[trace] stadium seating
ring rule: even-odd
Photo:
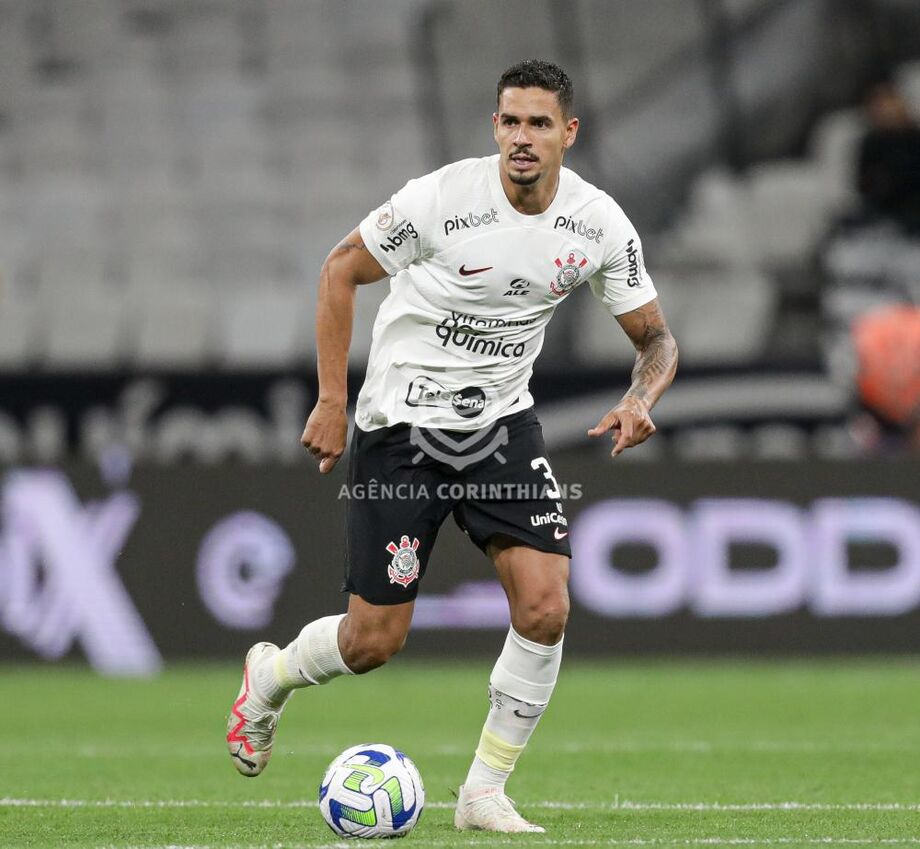
[[[0,370],[9,371],[23,369],[32,365],[36,355],[37,335],[35,330],[39,309],[36,299],[23,296],[17,292],[4,291],[0,304]]]
[[[105,368],[120,365],[190,367],[203,363],[281,365],[311,348],[316,276],[329,247],[407,179],[454,157],[491,153],[490,123],[495,77],[507,60],[539,54],[571,66],[589,122],[569,162],[620,198],[634,217],[646,201],[668,212],[672,224],[660,238],[644,227],[650,262],[669,269],[684,263],[700,300],[721,315],[726,278],[742,280],[733,308],[753,311],[738,326],[755,325],[775,307],[763,294],[763,276],[807,261],[829,220],[852,200],[850,162],[861,128],[859,116],[849,111],[825,117],[814,132],[806,161],[768,162],[738,176],[710,166],[721,114],[705,52],[705,21],[698,4],[669,0],[613,8],[601,0],[579,0],[560,18],[560,6],[548,0],[431,4],[423,0],[354,0],[274,0],[267,4],[153,0],[100,0],[37,4],[0,0],[0,267],[5,293],[0,305],[0,368]],[[758,30],[738,70],[743,106],[753,108],[778,92],[764,89],[762,69],[781,27],[814,28],[818,3],[776,5],[776,30]],[[444,105],[443,149],[436,148],[415,62],[423,15]],[[366,358],[373,315],[386,286],[360,293],[353,362]],[[608,355],[607,324],[579,337],[578,353],[594,364]],[[771,5],[769,0],[733,0],[725,6],[732,22],[741,23]],[[920,105],[920,66],[907,64],[899,72],[903,89]],[[724,355],[749,359],[764,340],[756,334]],[[783,64],[784,79],[815,70],[803,60]],[[698,174],[682,212],[678,180]],[[701,332],[688,325],[687,339],[703,339],[709,319],[701,319]],[[703,361],[717,350],[693,342]],[[477,32],[474,45],[455,34]]]
[[[308,318],[307,296],[304,287],[288,286],[283,288],[269,289],[255,287],[249,290],[229,292],[220,305],[217,347],[222,365],[233,368],[282,368],[306,357],[312,345],[314,333]]]
[[[682,266],[678,268],[653,267],[650,272],[663,303],[673,333],[680,343],[681,363],[688,367],[703,368],[731,363],[741,365],[753,362],[763,355],[776,315],[777,293],[767,277],[752,269]],[[582,331],[575,338],[575,352],[581,361],[594,366],[631,365],[636,353],[623,333],[615,325],[615,320],[591,298],[582,296],[576,301],[579,309],[578,324]]]

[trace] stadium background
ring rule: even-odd
[[[256,638],[286,639],[312,617],[340,608],[342,469],[321,480],[297,441],[316,394],[312,327],[318,270],[329,247],[408,179],[459,157],[489,154],[495,79],[508,64],[531,55],[558,61],[573,75],[583,129],[567,163],[617,198],[642,232],[647,260],[681,348],[681,373],[655,414],[659,434],[614,462],[583,434],[625,389],[632,357],[626,338],[584,291],[555,316],[532,385],[558,479],[582,493],[568,505],[574,546],[571,654],[915,652],[920,621],[920,444],[904,404],[916,403],[918,348],[897,336],[898,403],[873,407],[859,391],[868,367],[850,332],[867,313],[900,304],[915,310],[920,281],[917,245],[873,246],[831,250],[839,223],[859,206],[854,164],[866,121],[861,105],[870,82],[890,74],[920,115],[920,9],[907,0],[700,0],[486,2],[243,0],[0,0],[0,660],[87,660],[104,673],[147,674],[177,659],[235,658]],[[508,619],[490,565],[453,527],[445,527],[424,588],[409,651],[493,656]],[[388,288],[383,284],[360,291],[350,371],[353,398],[362,376],[374,312]]]

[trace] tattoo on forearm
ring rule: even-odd
[[[646,399],[650,386],[657,383],[663,378],[671,374],[676,363],[676,347],[670,333],[652,342],[638,357],[632,373],[633,385],[630,394]]]
[[[636,362],[632,372],[632,384],[627,394],[653,404],[670,383],[676,370],[677,354],[676,344],[668,328],[658,303],[654,301],[636,311],[637,323],[630,328],[630,336],[638,352]]]

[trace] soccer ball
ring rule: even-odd
[[[386,744],[377,743],[351,747],[335,758],[326,771],[319,789],[319,805],[323,818],[336,834],[344,837],[389,838],[406,836],[417,823],[424,805],[425,795],[422,780],[413,762],[401,752]]]

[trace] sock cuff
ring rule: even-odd
[[[511,628],[507,636],[504,647],[493,669],[489,684],[496,690],[523,702],[538,705],[546,705],[549,701],[557,679],[562,653],[562,641],[553,646],[544,646],[525,639]]]
[[[557,643],[549,646],[531,641],[519,634],[513,627],[509,627],[509,638],[515,642],[519,647],[526,651],[545,656],[550,657],[562,650],[564,638],[564,634]]]
[[[307,684],[324,684],[336,677],[345,674],[354,674],[343,661],[338,645],[338,632],[340,623],[345,614],[320,618],[306,625],[295,640],[281,654],[280,662],[274,671],[285,687],[303,686]]]

